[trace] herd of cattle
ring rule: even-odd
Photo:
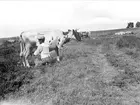
[[[45,31],[25,31],[21,33],[19,37],[20,41],[20,56],[22,63],[25,67],[30,67],[30,65],[28,61],[30,55],[33,55],[34,51],[38,46],[39,45],[39,41],[37,39],[38,36],[42,36],[46,38],[45,39],[44,43],[52,47],[49,49],[49,53],[54,50],[56,53],[57,57],[57,61],[60,61],[59,54],[59,50],[63,48],[63,45],[67,43],[67,41],[70,41],[72,39],[77,39],[75,40],[80,41],[84,38],[90,38],[90,32],[76,32],[78,31],[73,29],[71,30],[67,30],[69,31],[65,32],[58,30],[53,30],[49,29]],[[120,35],[131,34],[135,34],[131,31],[122,31],[114,33],[114,35]],[[11,42],[13,42],[13,40],[8,40]]]

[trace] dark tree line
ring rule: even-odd
[[[134,28],[134,23],[132,22],[130,22],[128,23],[126,28]],[[135,25],[136,28],[140,27],[140,22],[138,20]]]
[[[132,22],[130,22],[128,23],[126,28],[134,28],[134,23]]]

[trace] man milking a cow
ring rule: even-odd
[[[35,58],[36,56],[35,63],[35,67],[47,64],[47,63],[51,63],[52,59],[52,57],[50,55],[49,49],[49,45],[50,45],[48,41],[47,45],[45,42],[44,44],[45,38],[44,36],[38,36],[37,38],[39,42],[39,44],[35,52],[34,51]]]
[[[29,56],[31,56],[34,48],[36,48],[37,45],[37,49],[34,53],[35,57],[37,58],[38,55],[40,55],[40,58],[39,58],[35,60],[35,64],[36,66],[44,64],[49,63],[52,61],[52,57],[54,58],[53,54],[51,58],[50,53],[51,51],[55,51],[56,55],[56,59],[58,62],[60,61],[59,50],[62,49],[63,45],[67,43],[67,39],[73,39],[73,38],[77,40],[77,41],[81,41],[81,38],[78,33],[74,30],[68,31],[66,34],[62,32],[64,31],[58,30],[47,30],[45,31],[38,31],[40,32],[32,31],[26,31],[21,33],[19,37],[20,41],[20,54],[19,54],[24,67],[31,67],[29,63]]]

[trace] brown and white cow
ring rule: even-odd
[[[30,67],[28,60],[29,55],[32,55],[33,53],[33,48],[37,48],[35,47],[38,46],[39,43],[37,39],[37,36],[41,35],[45,37],[45,43],[48,44],[49,44],[50,48],[49,47],[50,51],[56,50],[55,51],[57,55],[57,61],[60,61],[59,54],[59,49],[61,49],[62,48],[64,43],[65,43],[66,39],[71,38],[74,36],[75,36],[75,37],[79,42],[81,39],[79,35],[78,37],[78,34],[73,30],[67,31],[69,32],[64,35],[64,32],[59,30],[48,30],[46,31],[25,31],[20,34],[20,49],[21,49],[20,53],[20,57],[22,58],[23,65],[26,67]]]

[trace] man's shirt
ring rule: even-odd
[[[38,46],[35,52],[34,51],[34,55],[39,55],[40,54],[41,55],[41,59],[44,58],[49,57],[50,56],[49,49],[49,45],[47,44],[41,43],[43,44],[38,45]]]

